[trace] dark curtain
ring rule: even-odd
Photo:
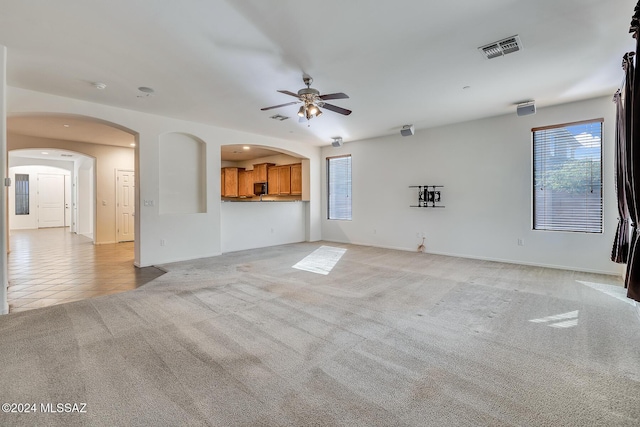
[[[627,168],[630,193],[627,201],[631,220],[632,232],[625,285],[627,286],[627,297],[640,302],[640,250],[638,243],[638,231],[640,200],[640,85],[637,85],[639,68],[633,66],[632,55],[628,54],[629,61],[627,65],[625,86],[626,90],[625,95],[630,95],[625,101],[625,118],[630,119],[625,130],[627,136]],[[637,58],[640,47],[638,34],[640,27],[640,2],[637,3],[631,25],[630,31],[636,40],[636,56]]]
[[[625,153],[626,151],[625,112],[623,95],[619,90],[614,96],[614,101],[616,104],[616,129],[615,160],[616,190],[619,219],[615,237],[611,254],[611,261],[618,263],[626,263],[629,251],[629,215],[627,205],[627,170],[626,165],[627,161]],[[626,54],[623,60],[623,69],[627,69],[628,58]]]

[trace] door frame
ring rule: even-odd
[[[128,172],[134,174],[133,186],[134,184],[133,205],[134,212],[133,216],[134,232],[134,238],[130,241],[135,241],[136,223],[135,215],[136,213],[136,198],[135,194],[136,188],[136,173],[135,169],[115,169],[115,183],[116,189],[115,218],[116,222],[115,227],[116,230],[115,235],[115,242],[117,243],[126,242],[119,239],[120,219],[119,211],[120,209],[120,191],[119,176],[120,172]]]

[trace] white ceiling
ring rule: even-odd
[[[636,0],[460,0],[456,1],[284,0],[130,1],[34,0],[30,1],[3,1],[0,16],[0,44],[8,46],[8,85],[28,89],[318,145],[329,145],[333,136],[342,136],[345,142],[397,133],[404,124],[415,124],[416,132],[428,127],[515,112],[515,103],[534,98],[538,108],[614,93],[622,80],[621,57],[635,46],[628,30]],[[313,86],[323,93],[346,92],[351,98],[330,102],[354,111],[347,117],[328,111],[307,123],[297,123],[297,105],[266,111],[259,108],[295,100],[275,90],[283,89],[295,92],[302,87],[302,73],[313,76]],[[525,49],[508,56],[486,61],[477,50],[479,46],[518,34]],[[20,126],[11,119],[8,129],[23,132],[34,126]],[[147,97],[137,90],[141,86],[153,87],[155,94]],[[277,113],[293,117],[283,122],[268,118]],[[97,90],[91,82],[104,82],[107,89]]]

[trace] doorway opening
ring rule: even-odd
[[[10,307],[17,307],[16,298],[49,299],[46,305],[105,294],[112,291],[129,289],[139,284],[139,275],[145,271],[135,267],[139,252],[139,244],[134,220],[124,224],[124,237],[117,232],[123,229],[116,210],[123,204],[116,199],[122,196],[114,181],[118,179],[118,171],[128,171],[129,184],[126,202],[130,210],[127,214],[133,218],[137,201],[135,169],[138,163],[137,134],[116,124],[90,117],[47,113],[18,115],[7,117],[7,141],[10,176],[13,184],[8,190],[10,197],[10,211],[7,220],[9,258],[8,271],[9,281],[8,298]],[[107,271],[79,271],[91,266],[103,268],[108,265]],[[40,302],[28,301],[30,308],[42,306]],[[42,249],[37,245],[47,242],[52,249]],[[123,278],[116,280],[116,273],[123,273]],[[51,276],[57,271],[61,273],[60,277]],[[46,273],[39,270],[48,265]]]
[[[65,227],[67,231],[83,235],[93,240],[95,219],[95,192],[93,187],[95,168],[95,159],[81,154],[57,149],[25,149],[9,151],[9,177],[13,184],[8,191],[9,221],[9,230],[37,229],[57,227]]]

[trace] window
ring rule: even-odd
[[[533,229],[540,230],[565,231],[595,233],[602,233],[603,200],[602,195],[602,119],[532,129],[533,137]]]
[[[352,212],[351,193],[352,189],[351,170],[351,155],[338,157],[327,158],[328,196],[328,219],[341,220],[352,220]]]
[[[15,215],[29,215],[29,174],[15,174]]]

